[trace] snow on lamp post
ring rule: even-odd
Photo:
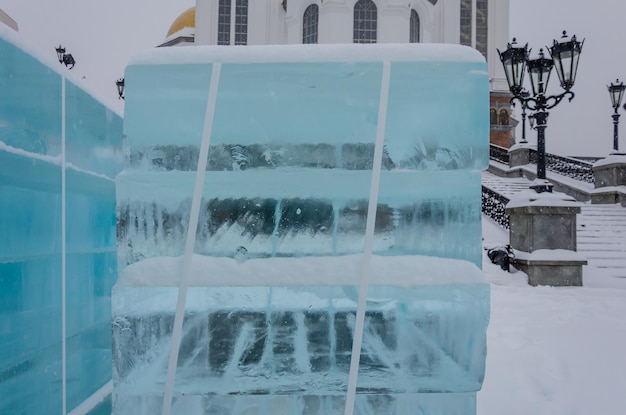
[[[612,115],[614,127],[613,136],[613,154],[619,154],[618,139],[618,124],[620,115],[618,112],[619,107],[620,107],[626,86],[621,82],[617,78],[615,82],[616,83],[612,83],[608,86],[608,90],[610,94],[611,102],[614,109],[614,114]],[[624,108],[626,109],[626,104]]]
[[[545,163],[545,131],[549,110],[559,104],[564,97],[568,97],[570,102],[575,95],[571,90],[574,84],[580,55],[584,41],[579,43],[574,35],[569,40],[565,30],[560,41],[554,40],[553,45],[548,48],[551,58],[546,58],[542,49],[540,49],[539,58],[529,59],[528,43],[522,47],[517,46],[515,39],[507,45],[507,49],[502,52],[498,50],[504,69],[510,91],[513,95],[511,102],[518,101],[525,107],[534,112],[531,116],[536,123],[537,137],[537,179],[531,186],[537,193],[551,192],[553,185],[546,180]],[[546,95],[549,78],[553,67],[555,68],[564,92],[558,95]],[[526,68],[529,73],[532,93],[526,97],[523,88],[524,74]]]

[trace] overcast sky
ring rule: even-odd
[[[615,0],[585,1],[580,0],[510,0],[510,35],[518,38],[519,43],[528,42],[534,53],[559,38],[563,29],[585,40],[576,84],[572,90],[577,94],[572,102],[564,101],[551,111],[546,132],[546,151],[564,155],[607,155],[612,149],[612,110],[606,86],[617,77],[626,79],[626,59],[622,37],[623,20],[626,15],[626,2]],[[54,47],[61,44],[74,56],[77,62],[74,73],[85,77],[85,82],[119,106],[114,81],[123,75],[125,65],[133,54],[139,50],[157,45],[163,41],[171,23],[182,11],[195,4],[195,0],[0,0],[0,7],[18,22],[21,35],[34,48],[55,56]],[[626,150],[626,125],[624,125],[620,149]],[[535,132],[527,132],[528,141],[534,142]],[[558,87],[554,73],[551,86]],[[501,51],[507,47],[499,44]]]

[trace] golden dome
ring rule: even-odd
[[[166,37],[168,37],[174,34],[187,27],[195,28],[195,7],[191,7],[179,15],[174,21],[170,27]]]

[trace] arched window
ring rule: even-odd
[[[411,9],[410,22],[410,43],[419,43],[420,39],[420,21],[418,13],[413,9]]]
[[[313,44],[318,43],[318,32],[319,12],[319,8],[317,4],[312,4],[307,7],[304,13],[303,18],[303,31],[302,44]]]
[[[377,39],[377,8],[375,4],[372,0],[358,0],[354,7],[354,17],[353,40],[354,43],[376,43]]]
[[[473,12],[472,7],[472,0],[461,0],[460,5],[460,45],[472,46],[472,16]]]
[[[474,47],[487,57],[488,37],[488,0],[460,0],[460,44]]]
[[[499,115],[499,124],[502,125],[509,125],[509,114],[507,110],[505,109],[501,109]]]
[[[487,57],[488,41],[488,0],[477,0],[476,3],[476,49],[483,54],[485,58]]]
[[[490,111],[490,124],[493,125],[497,125],[498,123],[498,119],[497,112],[495,108],[491,108]]]
[[[231,6],[231,0],[219,0],[218,11],[218,34],[217,45],[230,45],[231,37],[231,19],[232,15]],[[248,4],[248,0],[235,0],[235,11],[234,44],[237,45],[247,45]]]

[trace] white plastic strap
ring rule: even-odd
[[[67,389],[66,385],[67,375],[66,342],[66,251],[66,82],[65,77],[62,76],[61,92],[62,96],[61,118],[61,192],[61,253],[61,300],[62,346],[62,415],[67,414]]]
[[[383,66],[375,148],[366,226],[364,251],[362,260],[360,284],[350,366],[349,379],[344,414],[353,415],[356,394],[356,390],[364,325],[366,300],[371,270],[371,261],[373,246],[374,229],[378,198],[382,161],[388,101],[390,77],[390,62],[384,62]]]
[[[213,63],[211,79],[209,89],[207,105],[200,149],[193,197],[188,228],[180,283],[170,351],[167,376],[162,409],[162,415],[170,415],[174,383],[181,339],[183,319],[187,293],[189,277],[194,248],[205,176],[217,94],[221,67],[221,63]]]

